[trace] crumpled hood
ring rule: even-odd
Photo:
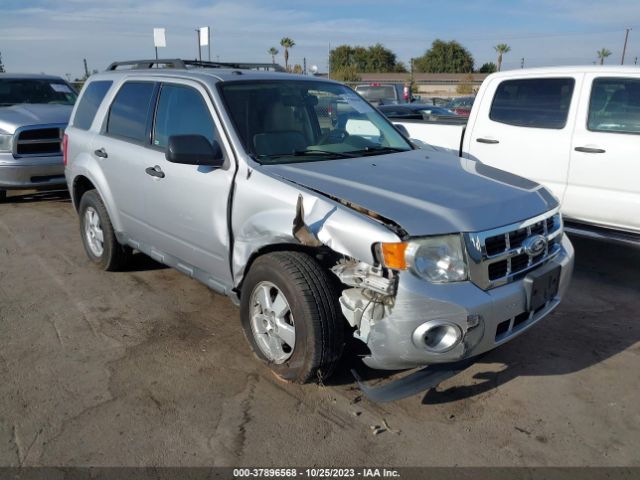
[[[430,151],[416,150],[409,152],[360,158],[261,166],[262,171],[276,175],[310,189],[363,207],[393,221],[411,236],[481,231],[513,223],[539,215],[557,206],[557,202],[547,190],[533,182],[475,161]]]
[[[7,107],[0,107],[0,128],[9,133],[14,133],[16,128],[29,125],[68,123],[73,107],[69,105],[49,104],[19,104]]]

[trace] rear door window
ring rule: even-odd
[[[84,130],[88,130],[90,128],[96,113],[105,96],[113,82],[111,81],[94,81],[89,84],[86,89],[80,100],[74,117],[73,124],[74,127]]]
[[[598,78],[593,81],[589,107],[588,122],[588,129],[592,131],[606,132],[629,133],[640,134],[640,79],[626,78]]]
[[[529,79],[507,80],[500,83],[495,93],[490,112],[490,120],[511,125],[536,128],[561,129],[565,127],[570,106],[575,82],[573,78],[538,78],[536,79]]]
[[[153,145],[162,148],[166,148],[170,135],[201,135],[208,139],[210,143],[217,139],[216,130],[208,107],[202,95],[195,89],[187,86],[179,85],[163,84],[158,103],[153,136]]]
[[[111,106],[106,130],[108,134],[130,140],[143,143],[147,143],[147,130],[149,123],[150,114],[152,110],[152,101],[156,84],[152,82],[138,82],[132,81],[124,84],[118,92]]]

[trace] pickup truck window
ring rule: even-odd
[[[111,81],[94,81],[88,85],[77,107],[73,122],[73,126],[83,130],[87,130],[90,128],[96,113],[102,101],[113,82]]]
[[[574,78],[538,78],[530,79],[506,80],[500,83],[496,91],[492,104],[489,117],[492,121],[518,126],[536,128],[561,129],[565,127],[575,83]]]
[[[160,92],[155,121],[153,140],[153,145],[166,148],[169,136],[185,134],[196,134],[204,136],[212,143],[216,138],[214,125],[208,108],[200,93],[196,90],[190,87],[178,85],[163,84]]]
[[[52,104],[73,105],[77,97],[76,93],[67,83],[62,80],[52,79],[7,78],[0,78],[0,106],[10,106],[18,104]]]
[[[397,100],[396,96],[395,87],[392,85],[370,86],[364,85],[366,86],[357,86],[356,91],[362,96],[370,102],[391,101]]]
[[[640,79],[622,78],[598,78],[593,81],[589,107],[588,122],[588,129],[592,131],[627,133],[640,133]]]
[[[238,134],[247,152],[261,163],[288,163],[325,160],[334,158],[357,157],[411,150],[411,146],[384,117],[346,86],[327,82],[279,80],[275,81],[250,81],[222,82],[219,88]]]
[[[108,134],[139,142],[145,142],[147,124],[152,106],[152,100],[156,84],[152,82],[127,82],[120,89],[111,105],[106,130]]]

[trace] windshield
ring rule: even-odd
[[[0,78],[0,106],[9,106],[19,104],[52,104],[73,105],[77,96],[73,89],[66,83],[62,80],[50,79],[22,79],[12,78],[4,79]]]
[[[410,150],[412,146],[384,117],[346,86],[326,82],[277,80],[273,81],[252,81],[225,82],[220,85],[220,90],[236,129],[245,149],[259,162],[271,164],[325,160],[333,158],[347,158]]]

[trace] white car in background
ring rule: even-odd
[[[481,86],[466,125],[441,124],[434,122],[402,120],[394,124],[403,126],[410,136],[442,150],[529,178],[548,187],[560,201],[567,226],[567,231],[635,243],[640,242],[640,67],[583,66],[513,70],[490,75]]]

